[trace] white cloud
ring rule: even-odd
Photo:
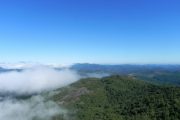
[[[55,63],[51,64],[47,64],[45,65],[40,63],[34,62],[20,62],[16,63],[0,63],[0,67],[4,68],[5,69],[24,69],[31,68],[37,66],[44,66],[58,68],[66,68],[72,66],[72,64],[53,64]]]
[[[19,62],[17,63],[0,63],[0,67],[4,68],[5,69],[19,69],[30,68],[34,66],[41,65],[39,63],[29,62]]]
[[[68,112],[64,109],[61,109],[55,102],[51,101],[45,101],[43,97],[41,96],[35,96],[27,100],[23,100],[9,99],[2,101],[0,101],[0,120],[32,120],[36,118],[36,119],[41,120],[49,120],[53,117],[59,115],[66,115],[67,113]]]
[[[109,76],[109,74],[105,73],[87,73],[83,76],[81,77],[86,78],[101,78]]]
[[[73,71],[68,69],[56,70],[53,68],[47,66],[38,65],[31,67],[27,68],[20,72],[16,71],[13,71],[4,73],[0,73],[0,91],[3,92],[7,92],[19,94],[24,94],[39,93],[45,91],[56,89],[62,87],[63,87],[76,81],[81,78],[80,77],[75,71]]]
[[[53,117],[59,115],[63,115],[66,119],[67,112],[68,111],[63,108],[62,108],[56,103],[48,99],[46,99],[40,94],[39,93],[43,92],[52,90],[66,86],[80,79],[80,76],[74,71],[67,69],[56,70],[54,67],[47,65],[38,65],[40,64],[34,65],[23,65],[23,68],[20,64],[18,65],[14,65],[14,68],[22,68],[24,69],[22,71],[18,72],[19,71],[14,71],[4,72],[0,73],[0,120],[32,120],[36,119],[41,120],[49,120]],[[29,94],[35,94],[34,93],[39,94],[36,96],[32,96],[31,98],[25,99],[17,99],[17,94],[19,98],[20,97]],[[11,68],[13,67],[10,64]],[[7,93],[11,93],[12,94],[7,94]],[[14,97],[10,96],[13,95]]]

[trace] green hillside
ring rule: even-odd
[[[52,99],[62,106],[69,110],[68,119],[73,120],[180,120],[180,87],[174,87],[170,86],[168,87],[155,85],[135,79],[131,77],[121,76],[112,76],[100,79],[91,78],[87,79],[83,79],[77,82],[66,88],[61,89],[54,95]]]

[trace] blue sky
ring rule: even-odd
[[[140,64],[151,63],[157,63],[180,64],[180,0],[0,0],[0,62],[13,62],[26,61],[48,63],[57,63],[64,64],[81,62],[100,63],[109,63],[113,64],[122,63],[136,63]]]

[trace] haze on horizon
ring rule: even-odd
[[[97,0],[75,0],[25,0],[0,0],[0,7],[0,62],[11,63],[16,63],[20,61],[26,61],[44,63],[62,64],[83,63],[121,64],[125,63],[136,64],[180,64],[179,48],[180,42],[180,1],[176,0],[130,0]]]

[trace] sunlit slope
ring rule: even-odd
[[[172,86],[167,87],[155,85],[138,80],[133,79],[132,77],[120,76],[112,76],[100,79],[92,79],[94,78],[84,79],[79,81],[66,88],[59,90],[59,93],[53,96],[52,100],[53,99],[59,104],[69,109],[69,115],[70,119],[83,120],[180,120],[180,88],[176,87],[170,87]]]

